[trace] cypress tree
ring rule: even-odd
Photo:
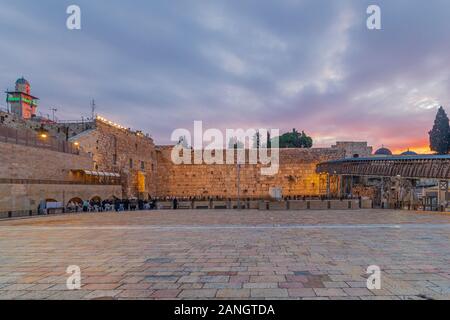
[[[438,110],[434,123],[433,129],[429,132],[430,142],[430,149],[440,154],[448,154],[450,147],[450,132],[449,119],[442,105]]]

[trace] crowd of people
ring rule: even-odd
[[[72,201],[69,202],[66,209],[67,212],[100,212],[115,211],[117,212],[122,211],[126,211],[147,210],[156,209],[156,199],[150,200],[143,200],[134,198],[130,199],[119,199],[115,198],[117,199],[99,201],[101,200],[85,200],[80,202]]]
[[[160,198],[151,198],[148,200],[144,200],[135,198],[127,199],[121,199],[115,198],[115,199],[99,201],[99,200],[70,201],[66,208],[66,212],[101,212],[114,211],[118,212],[125,211],[148,210],[158,209],[158,202],[172,202],[172,209],[177,209],[180,201],[186,202],[189,201],[203,201],[218,200],[225,201],[230,199],[219,197],[182,197],[178,198],[174,197],[162,197]],[[283,200],[326,200],[327,196],[288,196],[283,198]],[[357,199],[361,197],[348,195],[339,198],[342,200],[345,199]],[[244,198],[240,201],[250,201],[250,198]]]

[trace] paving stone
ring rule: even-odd
[[[162,257],[160,258],[150,258],[145,261],[147,263],[162,264],[166,264],[170,263],[174,261],[174,259],[170,258],[166,258]]]
[[[350,296],[361,296],[374,295],[371,291],[366,288],[343,288],[343,291],[349,295]]]
[[[176,282],[179,278],[178,276],[160,275],[153,275],[151,276],[147,276],[145,277],[145,281],[152,282]]]
[[[81,290],[67,290],[63,291],[45,291],[52,294],[46,298],[44,299],[53,300],[76,300],[85,299],[83,298],[87,296],[93,291]],[[21,300],[23,297],[25,296],[21,296]]]
[[[288,297],[288,293],[287,289],[251,289],[251,297],[260,298],[267,298],[284,297]]]
[[[325,281],[327,282],[323,282],[324,287],[327,288],[347,288],[350,286],[345,282],[338,282],[340,281],[335,282],[331,282]]]
[[[1,291],[0,294],[0,300],[8,300],[15,299],[27,293],[27,291]]]
[[[300,288],[296,289],[288,289],[289,298],[290,297],[315,297],[316,295],[313,289],[309,288]]]
[[[120,292],[121,294],[121,290],[95,290],[84,296],[84,299],[90,299],[88,300],[97,299],[108,299],[116,297]]]
[[[255,289],[265,289],[274,288],[278,288],[278,283],[244,283],[243,286],[244,288]]]
[[[16,298],[16,299],[21,300],[43,300],[48,298],[51,296],[55,295],[55,292],[53,291],[27,291],[27,293],[23,294]]]
[[[219,283],[228,282],[229,280],[229,276],[201,276],[199,280],[200,282],[211,283]]]
[[[347,292],[346,294],[342,289],[332,288],[314,288],[314,290],[317,296],[333,297],[346,296],[347,296]]]
[[[237,298],[235,299],[242,298],[246,298],[250,297],[250,289],[220,289],[217,293],[217,298]]]
[[[301,282],[283,282],[278,284],[279,288],[293,289],[300,288],[304,288],[304,284]]]
[[[109,213],[47,217],[0,222],[0,299],[58,299],[148,299],[182,299],[211,298],[226,299],[226,293],[251,291],[248,298],[261,299],[358,299],[450,299],[450,243],[442,240],[448,238],[450,215],[431,215],[419,213],[375,209],[347,211],[278,211],[275,216],[273,212],[251,211],[192,210],[139,212],[116,214]],[[65,270],[69,264],[77,264],[81,266],[83,290],[68,291],[65,286],[68,275]],[[367,290],[365,269],[374,263],[382,267],[382,290]],[[396,229],[376,227],[378,225],[400,225],[406,232],[400,232]],[[406,225],[414,224],[414,232],[409,232]]]
[[[200,277],[198,276],[183,276],[178,279],[179,284],[180,283],[195,283],[200,282]]]
[[[182,290],[178,297],[183,298],[214,298],[217,292],[217,290],[213,289],[185,289],[187,290]]]
[[[152,296],[153,291],[151,290],[123,290],[116,296],[114,297],[121,298],[131,298],[129,299],[136,298],[148,298]]]
[[[181,291],[182,290],[166,289],[162,289],[160,290],[156,290],[152,293],[151,297],[154,298],[176,298],[179,294]]]
[[[242,284],[240,283],[205,283],[203,286],[203,288],[217,289],[237,289],[242,288]]]
[[[0,291],[17,291],[26,290],[29,288],[34,286],[34,284],[12,284],[5,286],[1,288],[0,287]]]
[[[84,290],[113,290],[119,287],[120,285],[120,283],[92,283],[82,286],[83,291]]]

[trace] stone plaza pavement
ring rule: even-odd
[[[325,211],[190,210],[148,211],[120,213],[87,213],[0,221],[0,299],[216,299],[450,299],[450,215],[387,210]],[[381,269],[381,290],[368,290],[366,286],[366,268],[371,265],[378,265]],[[65,271],[70,264],[81,267],[81,290],[68,290],[66,284],[69,275]]]

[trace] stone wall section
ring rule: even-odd
[[[53,180],[68,180],[70,177],[70,169],[78,169],[93,170],[93,162],[91,158],[88,154],[77,155],[53,151],[42,148],[38,148],[8,143],[0,142],[0,178],[5,179],[30,179]]]
[[[53,151],[47,149],[0,142],[0,212],[31,210],[35,211],[40,201],[50,199],[67,204],[69,200],[75,197],[85,200],[89,200],[96,196],[102,199],[109,199],[113,196],[121,197],[121,185],[88,185],[76,182],[71,170],[93,170],[93,159],[87,154],[77,155]]]
[[[137,131],[132,131],[128,129],[118,128],[96,119],[94,128],[83,132],[69,139],[69,141],[78,143],[82,151],[86,152],[92,155],[94,162],[94,169],[99,171],[114,172],[120,173],[122,177],[123,197],[137,197],[146,198],[149,196],[154,196],[156,192],[155,180],[156,164],[156,157],[154,141],[149,137]],[[139,181],[139,175],[145,177],[145,188],[143,190],[138,187]]]
[[[278,174],[271,176],[261,175],[261,164],[249,164],[241,165],[240,174],[240,194],[242,198],[254,198],[263,199],[269,197],[269,191],[271,187],[281,187],[283,196],[292,196],[309,195],[314,196],[326,194],[326,178],[315,173],[317,163],[324,161],[343,158],[343,150],[324,148],[315,148],[313,149],[280,149],[280,166]],[[196,197],[214,197],[237,198],[237,165],[217,164],[211,165],[203,164],[199,165],[187,164],[176,165],[171,160],[172,147],[171,146],[157,147],[157,174],[156,178],[157,196]]]

